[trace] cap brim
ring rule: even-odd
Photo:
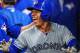
[[[30,7],[28,8],[27,9],[31,11],[34,10],[43,11],[36,8]]]

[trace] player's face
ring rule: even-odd
[[[41,14],[41,12],[37,10],[32,10],[32,15],[33,19],[32,17],[34,23],[35,23],[36,26],[41,26],[42,22],[42,20],[40,16]]]

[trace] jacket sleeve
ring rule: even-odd
[[[14,45],[12,44],[9,48],[9,52],[7,53],[20,53],[22,51]]]

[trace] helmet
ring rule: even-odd
[[[47,10],[45,5],[47,0],[37,0],[37,1],[33,3],[35,4],[31,7],[26,8],[31,11],[33,10],[37,10],[41,12],[41,16],[44,21],[48,20],[49,18],[49,13],[48,15],[49,11],[50,10]]]
[[[34,0],[34,5],[31,7],[26,8],[29,10],[35,10],[33,9],[40,11],[44,10],[43,9],[44,4],[44,0],[36,0],[35,2]]]

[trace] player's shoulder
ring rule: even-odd
[[[35,29],[35,25],[36,24],[32,23],[28,25],[27,25],[23,31],[20,33],[30,33]]]
[[[35,31],[34,33],[35,29],[35,26],[33,25],[31,26],[25,30],[20,33],[19,37],[24,37],[25,39],[25,36],[28,40],[28,37],[31,37],[33,33],[34,35]]]
[[[63,25],[56,23],[51,22],[54,29],[63,30],[68,27],[64,26],[66,25]]]

